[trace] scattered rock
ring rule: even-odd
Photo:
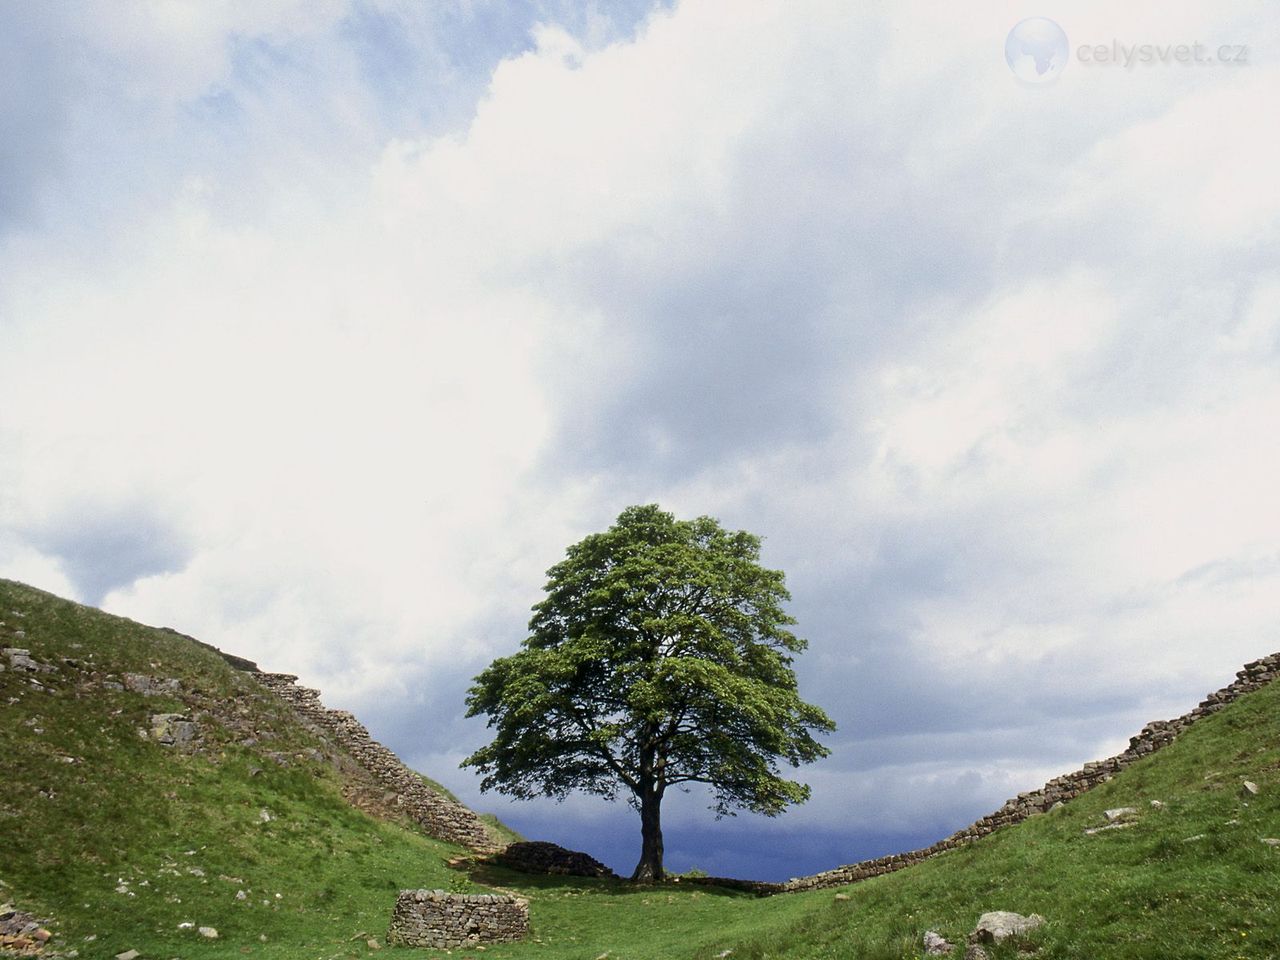
[[[1257,784],[1251,781],[1246,780],[1241,783],[1240,794],[1241,798],[1247,800],[1257,796],[1259,792],[1259,788]]]
[[[1206,834],[1198,834],[1185,838],[1184,838],[1182,842],[1192,842],[1201,840],[1206,838]]]
[[[836,901],[849,901],[850,897],[848,894],[842,893],[835,894],[833,899]]]
[[[1150,807],[1153,809],[1163,809],[1165,805],[1162,801],[1158,800],[1150,800]]]
[[[124,673],[122,677],[124,687],[130,691],[148,696],[167,695],[177,696],[181,692],[181,682],[175,678],[157,678],[135,673]]]
[[[1131,822],[1119,822],[1117,823],[1111,823],[1095,828],[1088,828],[1083,831],[1084,835],[1091,836],[1106,831],[1124,829],[1135,825]]]
[[[19,672],[35,674],[46,674],[58,672],[56,667],[38,661],[32,658],[28,649],[20,648],[3,648],[1,652],[7,657],[10,669]]]
[[[924,951],[927,956],[940,956],[950,954],[954,948],[954,945],[934,931],[926,931],[923,936],[923,943]]]
[[[982,914],[970,938],[971,943],[1000,943],[1011,937],[1020,937],[1036,929],[1045,923],[1044,918],[1036,913],[1026,916],[1007,911],[995,911]]]
[[[209,939],[217,939],[219,935],[215,927],[202,926],[198,928],[198,933],[202,936]]]
[[[115,955],[115,960],[136,960],[141,954],[135,949],[131,949],[122,953]]]
[[[1136,808],[1130,806],[1122,807],[1105,810],[1104,815],[1109,822],[1114,822],[1136,816],[1137,812]]]
[[[151,717],[150,737],[163,745],[183,745],[198,738],[198,726],[187,716],[180,714],[158,714]]]
[[[980,945],[972,942],[968,946],[964,955],[964,960],[990,960],[990,956],[986,950]]]
[[[11,904],[6,903],[0,906],[0,953],[7,955],[11,952],[20,955],[30,955],[39,952],[53,935],[32,915],[15,909]]]
[[[1261,842],[1269,846],[1275,847],[1280,846],[1280,838],[1261,838]]]

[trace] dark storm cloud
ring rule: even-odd
[[[51,520],[28,529],[26,537],[40,552],[56,559],[84,602],[97,606],[111,590],[133,584],[138,578],[180,570],[191,556],[191,547],[186,538],[153,510],[142,505],[114,506],[93,505],[65,509]]]

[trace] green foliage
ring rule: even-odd
[[[622,791],[641,812],[648,877],[662,876],[658,807],[666,788],[693,783],[709,785],[718,817],[743,809],[771,816],[808,797],[808,787],[779,775],[778,759],[797,767],[829,752],[811,734],[835,727],[823,711],[800,700],[791,660],[806,644],[787,628],[795,622],[781,607],[789,598],[782,573],[759,565],[760,539],[744,531],[727,532],[711,517],[682,522],[653,505],[627,508],[611,528],[569,547],[566,558],[550,570],[546,598],[536,606],[521,652],[495,661],[477,679],[468,696],[469,715],[487,714],[496,738],[463,762],[485,773],[481,786],[525,799],[540,794],[560,798],[575,790],[614,799]]]

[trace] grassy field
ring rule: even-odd
[[[102,614],[7,581],[0,581],[0,645],[27,647],[37,659],[60,666],[37,689],[11,670],[0,674],[0,899],[52,919],[57,948],[93,960],[136,948],[145,958],[250,956],[296,960],[370,956],[382,942],[396,890],[413,887],[510,890],[528,897],[534,931],[527,943],[453,952],[452,957],[642,960],[646,958],[815,958],[916,958],[926,928],[960,942],[984,910],[1039,912],[1049,921],[1032,939],[1043,958],[1280,958],[1280,849],[1260,841],[1280,836],[1280,684],[1252,695],[1198,725],[1179,741],[1072,804],[912,869],[843,889],[765,899],[684,884],[637,888],[623,882],[534,878],[491,867],[449,868],[461,850],[422,836],[408,825],[375,819],[343,801],[344,777],[330,747],[300,726],[276,700],[212,653],[179,636]],[[196,751],[162,746],[138,733],[152,714],[169,711],[195,716],[204,735]],[[106,689],[94,680],[128,671],[182,680],[182,700]],[[1103,809],[1122,806],[1139,810],[1132,827],[1085,835],[1104,822]],[[1242,798],[1240,784],[1248,778],[1261,788],[1256,798]],[[394,950],[405,958],[444,956],[430,951]],[[216,927],[218,940],[204,940],[194,927]]]

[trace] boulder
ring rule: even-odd
[[[1037,914],[1026,916],[1006,911],[995,911],[982,914],[970,938],[970,943],[1000,943],[1011,937],[1021,937],[1043,925],[1045,921],[1043,917]]]
[[[164,745],[179,745],[188,743],[196,739],[198,735],[198,726],[186,716],[181,714],[158,714],[151,717],[150,736],[158,742]]]
[[[4,648],[2,652],[8,659],[10,668],[17,672],[49,674],[57,672],[57,668],[51,665],[40,662],[31,657],[29,650],[22,648]]]
[[[523,841],[510,844],[491,858],[494,863],[527,873],[608,878],[616,877],[611,869],[585,853],[569,850],[553,843],[542,841]]]

